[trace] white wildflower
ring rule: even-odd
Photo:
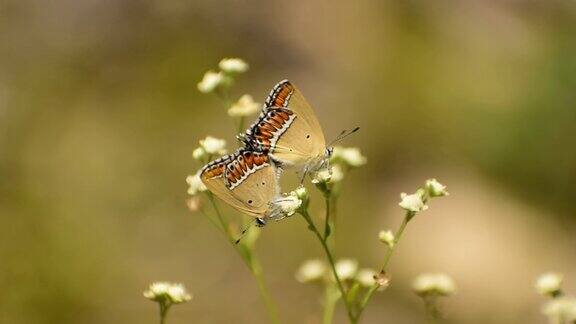
[[[353,279],[355,276],[358,270],[358,262],[354,260],[350,259],[342,259],[338,261],[337,261],[335,265],[336,271],[340,280],[346,280]]]
[[[364,165],[367,161],[366,157],[361,154],[359,148],[353,147],[347,148],[339,146],[335,146],[333,152],[331,160],[337,163],[341,163],[348,166],[354,167],[358,167]]]
[[[197,196],[192,196],[186,200],[186,204],[188,208],[191,212],[195,212],[201,209],[202,203],[201,204],[201,199]]]
[[[230,107],[228,111],[228,115],[232,117],[241,117],[248,116],[254,114],[260,110],[261,105],[253,100],[252,95],[245,94],[235,103]]]
[[[393,248],[395,243],[395,238],[393,233],[389,230],[383,230],[379,232],[378,237],[380,241],[388,246],[388,247]]]
[[[192,153],[193,158],[199,161],[201,161],[205,158],[206,154],[206,152],[203,147],[199,147],[195,149],[194,149]]]
[[[241,73],[245,72],[249,69],[249,65],[243,60],[239,58],[225,58],[220,61],[219,66],[222,71],[233,74],[236,73]]]
[[[331,165],[329,168],[325,168],[315,173],[313,180],[312,178],[312,183],[316,184],[329,183],[336,183],[342,181],[344,177],[344,174],[341,167],[338,165]]]
[[[188,301],[193,297],[189,294],[186,290],[182,284],[171,283],[165,282],[156,282],[151,284],[147,290],[143,292],[144,297],[157,302],[166,303],[176,304],[181,303]]]
[[[187,191],[189,195],[195,195],[199,192],[202,192],[207,190],[206,186],[205,186],[200,177],[200,171],[193,175],[189,175],[186,179],[186,183],[187,182],[189,186],[188,191]]]
[[[415,293],[422,296],[427,295],[447,296],[453,294],[456,290],[456,286],[452,278],[445,274],[440,273],[438,274],[422,274],[418,276],[415,280],[413,284],[413,289]]]
[[[375,270],[366,268],[365,269],[361,269],[356,275],[356,279],[362,286],[367,287],[371,287],[375,285],[376,283],[375,277],[377,273]]]
[[[226,153],[226,142],[225,140],[216,138],[211,136],[208,136],[204,139],[199,141],[200,146],[202,147],[207,154],[216,154],[221,155]]]
[[[425,211],[428,207],[424,201],[424,197],[425,193],[423,189],[419,189],[416,193],[409,195],[405,193],[401,193],[401,201],[399,204],[399,206],[408,211],[414,212]]]
[[[545,273],[537,278],[535,286],[536,289],[539,294],[547,296],[554,296],[558,294],[561,289],[561,285],[563,281],[563,275],[558,273]]]
[[[328,183],[331,179],[332,176],[330,170],[328,169],[323,169],[315,173],[313,180],[312,178],[312,183],[317,184],[324,183]]]
[[[307,261],[303,263],[297,271],[295,275],[296,280],[302,283],[304,283],[318,280],[322,278],[326,275],[327,271],[327,267],[326,267],[325,263],[317,259],[307,260]]]
[[[291,216],[299,209],[302,204],[302,200],[297,197],[298,196],[292,195],[288,195],[276,199],[273,203],[275,206],[283,215],[287,216]]]
[[[428,179],[427,181],[426,179],[425,187],[430,197],[437,197],[448,196],[449,194],[446,189],[447,187],[444,185],[440,183],[435,179]]]
[[[198,90],[203,93],[208,93],[212,92],[224,83],[225,81],[224,75],[219,72],[209,71],[204,74],[203,78],[197,85]]]
[[[308,191],[307,190],[304,186],[300,186],[300,187],[290,193],[290,195],[291,195],[295,196],[301,200],[304,200],[308,199],[309,195]]]
[[[572,297],[560,297],[549,300],[544,306],[541,312],[548,317],[550,322],[554,324],[569,323],[573,323],[576,319],[576,299]]]

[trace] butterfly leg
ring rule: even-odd
[[[303,170],[301,179],[300,180],[300,185],[302,186],[303,184],[307,174],[309,170],[308,166],[306,165]]]

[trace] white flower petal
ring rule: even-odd
[[[204,139],[199,141],[200,146],[202,147],[207,154],[217,154],[221,155],[226,153],[226,142],[225,140],[216,138],[211,136],[208,136]]]
[[[219,72],[209,71],[204,74],[204,75],[202,80],[198,83],[197,87],[200,92],[204,93],[208,93],[213,91],[218,87],[224,82],[224,76]]]
[[[189,186],[188,191],[187,191],[189,195],[195,195],[199,192],[202,192],[207,190],[206,186],[204,184],[201,180],[200,175],[200,171],[197,172],[197,173],[193,175],[189,175],[186,179],[186,183],[187,182]]]
[[[435,295],[446,296],[452,294],[456,291],[456,286],[452,278],[445,274],[440,273],[438,274],[422,274],[418,276],[415,280],[413,284],[413,289],[417,294],[422,295]]]
[[[321,261],[317,259],[313,259],[307,261],[302,264],[298,270],[295,275],[297,281],[304,283],[313,281],[318,280],[324,277],[327,271],[326,265]]]
[[[249,116],[256,113],[261,109],[261,105],[253,100],[252,96],[245,94],[235,103],[232,105],[228,111],[228,115],[232,117],[240,117]]]
[[[221,70],[227,73],[242,73],[247,71],[249,67],[249,65],[243,60],[239,58],[225,58],[220,61],[219,66]]]

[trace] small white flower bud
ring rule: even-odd
[[[558,273],[545,273],[537,278],[536,282],[535,287],[538,293],[545,296],[556,296],[560,292],[563,279],[563,275]]]
[[[209,71],[204,74],[203,78],[197,85],[198,90],[203,93],[209,93],[215,90],[225,82],[225,79],[222,73],[218,72],[218,73],[213,71]]]
[[[429,197],[437,197],[448,196],[449,194],[446,189],[447,187],[444,185],[440,183],[435,179],[428,179],[427,181],[426,179],[425,187],[428,193]]]
[[[542,309],[542,313],[549,318],[550,323],[574,323],[576,320],[576,299],[572,297],[560,297],[549,300]]]
[[[356,275],[356,280],[357,280],[359,284],[365,287],[371,287],[375,285],[376,283],[375,277],[377,273],[375,270],[366,268],[365,269],[361,269]]]
[[[388,246],[388,247],[393,248],[395,243],[395,238],[393,233],[389,230],[383,230],[379,232],[378,237],[380,241]]]
[[[239,58],[225,58],[220,61],[219,66],[221,70],[227,73],[233,74],[246,72],[249,68],[249,65],[243,60]]]
[[[422,274],[418,276],[415,280],[413,284],[413,289],[415,293],[421,296],[429,295],[442,296],[447,296],[452,294],[456,291],[456,287],[454,282],[451,277],[445,274],[440,273],[438,274]]]
[[[206,186],[204,184],[201,180],[199,175],[199,171],[197,173],[193,175],[189,175],[186,179],[186,183],[187,182],[189,186],[188,191],[187,191],[189,195],[195,195],[199,192],[202,192],[207,190]]]
[[[192,153],[192,155],[195,160],[202,161],[206,156],[206,152],[203,147],[197,147],[199,148],[194,149]]]
[[[405,193],[401,193],[400,198],[401,196],[401,201],[399,204],[399,206],[408,211],[415,212],[425,211],[429,207],[425,204],[424,200],[425,190],[420,189],[415,193],[409,195]]]
[[[358,167],[366,164],[367,160],[361,153],[359,149],[355,147],[347,148],[339,146],[335,146],[333,151],[331,159],[334,163],[340,163],[352,167]]]
[[[300,187],[290,193],[290,195],[291,195],[295,196],[301,200],[306,200],[309,198],[309,194],[307,190],[304,186],[300,186]]]
[[[232,117],[240,117],[249,116],[256,113],[260,110],[261,105],[253,100],[252,96],[245,94],[235,103],[230,107],[228,111],[228,115]]]
[[[312,183],[316,184],[320,184],[335,183],[342,181],[344,177],[344,173],[339,165],[332,165],[328,168],[324,168],[316,172],[313,179],[312,178]]]
[[[318,280],[324,277],[327,272],[327,268],[325,264],[321,261],[317,259],[313,259],[307,261],[303,263],[297,271],[295,275],[296,280],[302,283],[305,283]]]
[[[185,302],[190,300],[192,297],[186,290],[182,284],[176,284],[165,282],[156,282],[151,284],[147,290],[142,294],[148,299],[162,303],[169,303],[176,304]]]
[[[201,201],[200,197],[196,196],[192,196],[194,197],[191,197],[186,200],[186,204],[188,208],[191,212],[195,212],[201,209],[202,204]]]
[[[358,263],[356,260],[348,259],[342,259],[338,261],[337,261],[335,265],[336,271],[340,280],[346,280],[353,279],[355,276],[358,270]]]
[[[302,200],[300,200],[297,196],[293,195],[288,195],[286,196],[280,197],[273,201],[274,206],[283,214],[286,216],[291,216],[299,209],[302,204]]]
[[[207,154],[217,154],[221,155],[226,153],[226,142],[225,140],[216,138],[211,136],[208,136],[204,139],[199,141],[200,146],[202,147]]]

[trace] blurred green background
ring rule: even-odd
[[[214,68],[222,57],[243,57],[252,68],[238,83],[233,96],[250,93],[261,103],[274,83],[287,77],[297,84],[315,108],[328,139],[343,129],[359,125],[362,130],[342,144],[360,147],[369,162],[346,179],[339,209],[337,256],[358,259],[363,266],[378,267],[384,248],[376,239],[379,229],[395,228],[402,219],[398,193],[412,191],[431,176],[448,185],[452,196],[434,201],[429,210],[415,218],[392,261],[392,286],[376,297],[365,313],[364,323],[415,323],[424,321],[423,305],[410,291],[411,281],[417,273],[445,271],[455,278],[460,292],[441,303],[450,323],[542,323],[541,299],[532,289],[535,276],[550,269],[566,274],[569,291],[576,292],[576,253],[574,189],[576,182],[576,2],[571,0],[433,1],[289,1],[79,0],[37,1],[5,0],[0,3],[0,311],[0,323],[157,323],[157,306],[142,297],[142,290],[153,280],[181,281],[195,294],[192,302],[172,309],[170,323],[264,323],[268,320],[252,277],[236,253],[204,217],[187,211],[185,177],[201,167],[190,157],[199,140],[209,134],[227,139],[230,147],[235,146],[232,123],[216,97],[199,93],[195,86],[207,69]],[[292,275],[304,259],[322,256],[320,247],[298,216],[264,228],[258,246],[268,282],[285,323],[318,323],[320,319],[320,287],[297,284]],[[344,312],[338,309],[338,322],[344,322]],[[313,200],[314,208],[321,208],[320,199]]]

